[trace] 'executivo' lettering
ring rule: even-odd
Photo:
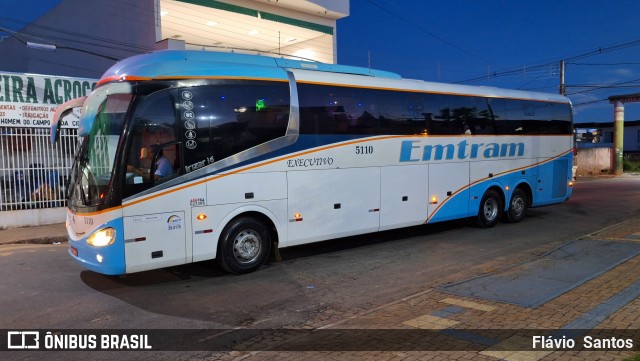
[[[421,145],[421,141],[402,141],[400,153],[400,162],[410,162],[435,160],[472,159],[482,158],[484,159],[514,157],[523,157],[525,148],[524,143],[477,143],[469,144],[467,140],[463,140],[456,144],[437,144]]]

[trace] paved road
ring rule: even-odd
[[[124,277],[107,277],[82,269],[67,256],[66,245],[0,245],[0,267],[4,275],[0,282],[4,294],[0,301],[0,323],[4,329],[115,328],[234,328],[325,327],[345,319],[429,290],[437,286],[466,279],[530,259],[568,241],[592,233],[640,214],[640,176],[578,182],[571,200],[563,204],[530,210],[527,218],[519,224],[502,224],[490,229],[477,229],[463,221],[459,221],[343,239],[284,250],[282,254],[284,261],[270,264],[256,273],[240,276],[225,275],[208,262],[141,273]]]

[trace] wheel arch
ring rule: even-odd
[[[270,232],[272,246],[272,250],[277,248],[282,239],[282,236],[286,234],[283,225],[279,222],[277,217],[270,211],[264,207],[256,206],[244,206],[239,208],[238,208],[228,214],[219,224],[218,228],[219,230],[216,245],[216,256],[217,256],[220,239],[223,233],[222,230],[235,220],[242,217],[251,217],[257,219],[266,225]]]
[[[506,202],[506,196],[504,186],[503,188],[500,184],[494,183],[490,185],[483,191],[482,196],[483,196],[490,190],[496,191],[500,197],[503,207],[503,209]]]
[[[230,223],[239,218],[244,217],[249,217],[257,219],[263,223],[267,226],[270,232],[271,237],[272,245],[277,245],[279,241],[278,240],[278,231],[275,223],[270,217],[263,213],[253,210],[255,211],[248,211],[238,214],[229,220],[225,225],[225,226]]]

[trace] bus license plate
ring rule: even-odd
[[[71,253],[76,257],[78,257],[78,251],[75,247],[71,246],[70,245]]]

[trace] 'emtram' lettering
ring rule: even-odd
[[[473,159],[481,158],[488,159],[492,158],[523,157],[525,148],[524,143],[479,143],[469,144],[467,140],[463,140],[456,144],[449,144],[421,145],[421,141],[402,141],[400,149],[400,162],[411,162],[436,160]]]

